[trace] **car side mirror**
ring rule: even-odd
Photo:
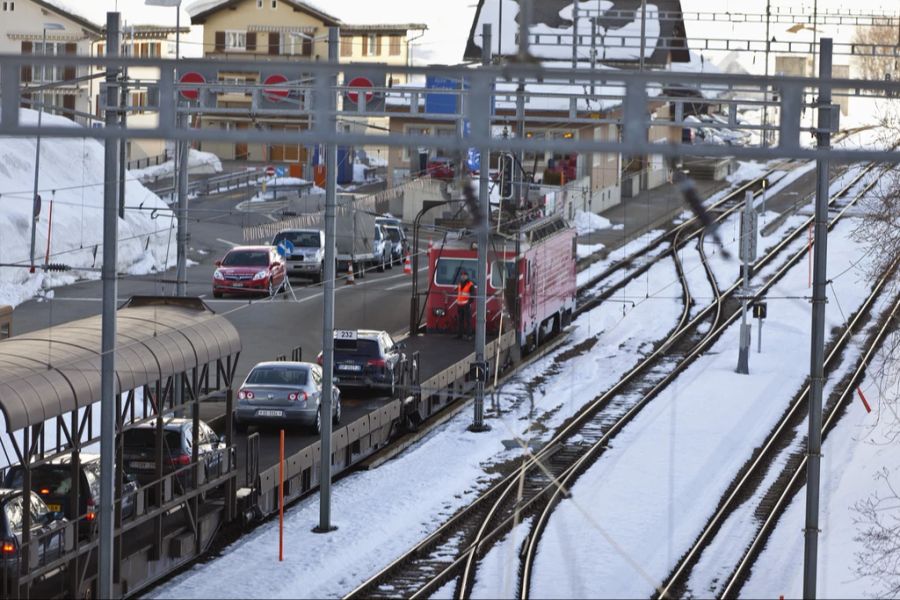
[[[215,264],[216,267],[221,267],[222,265],[222,260],[216,260],[214,264]]]

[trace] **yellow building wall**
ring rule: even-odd
[[[265,32],[257,32],[257,43],[255,52],[236,51],[217,52],[215,48],[215,32],[220,31],[246,31],[253,27],[294,27],[298,28],[311,27],[316,28],[312,35],[323,39],[314,41],[312,55],[309,59],[314,61],[317,56],[324,60],[327,56],[327,26],[320,20],[304,12],[295,11],[293,7],[278,0],[275,9],[271,8],[271,0],[264,0],[262,8],[257,8],[257,0],[244,0],[234,6],[222,9],[209,16],[204,24],[204,53],[208,56],[212,54],[233,57],[261,55],[268,55],[269,35]],[[281,33],[281,38],[286,35]]]

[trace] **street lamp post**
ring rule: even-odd
[[[40,203],[38,194],[40,159],[40,148],[41,142],[40,131],[44,106],[44,100],[43,87],[46,83],[44,80],[44,74],[48,65],[41,65],[41,77],[38,108],[38,117],[37,124],[38,132],[36,136],[36,150],[34,176],[33,197],[33,208],[31,228],[30,259],[30,273],[35,273],[35,255],[36,227],[40,212]],[[64,30],[64,26],[58,23],[51,22],[43,23],[42,42],[41,50],[43,55],[46,55],[46,45],[47,31],[51,30],[55,31]]]

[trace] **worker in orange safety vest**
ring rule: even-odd
[[[472,339],[471,327],[472,317],[472,313],[471,306],[474,299],[475,287],[474,283],[470,280],[466,271],[462,270],[460,274],[460,278],[457,287],[457,298],[456,300],[457,308],[458,330],[456,338],[461,338]]]

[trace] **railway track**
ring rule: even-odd
[[[574,464],[559,481],[550,500],[544,504],[540,515],[536,520],[523,554],[522,563],[522,576],[520,580],[519,598],[528,599],[536,551],[542,534],[556,505],[565,497],[565,490],[569,490],[579,476],[604,452],[614,434],[622,427],[617,425],[616,429],[597,439],[588,452]],[[839,211],[829,223],[829,230],[876,184],[877,179],[867,183],[848,202],[844,202],[847,195],[875,166],[870,165],[856,176],[829,201],[830,206],[838,207]],[[756,299],[760,298],[791,268],[806,256],[806,248],[797,252],[781,265],[775,273],[753,294]],[[730,316],[711,330],[706,343],[695,352],[689,360],[682,361],[679,365],[681,371],[706,349],[728,327],[741,317],[741,309],[737,308]],[[808,225],[814,219],[810,217],[770,251],[763,260],[768,264],[785,249],[805,232]],[[717,299],[736,291],[737,283],[717,297]],[[660,592],[661,598],[670,596],[663,588]],[[766,265],[758,263],[754,266],[754,270]],[[719,302],[717,306],[721,308],[723,303]],[[678,374],[672,373],[672,380]]]
[[[660,597],[682,596],[687,590],[688,581],[694,568],[705,550],[711,545],[722,526],[738,507],[753,495],[766,471],[776,457],[801,436],[796,428],[805,420],[808,404],[809,386],[808,382],[794,397],[789,408],[763,444],[748,461],[719,503],[715,512],[690,548],[682,557],[660,589]],[[728,598],[737,597],[753,563],[762,549],[775,524],[794,494],[803,487],[807,459],[805,454],[800,451],[791,454],[778,476],[762,497],[755,511],[758,529],[720,589],[718,596]],[[861,379],[872,356],[900,314],[900,295],[894,299],[886,317],[882,319],[869,339],[852,375],[844,379],[832,397],[838,399],[828,403],[822,429],[823,437],[830,431]],[[837,340],[832,343],[825,360],[826,375],[838,369],[844,351],[870,318],[873,305],[881,295],[896,271],[896,262],[876,283],[860,308],[852,317]],[[847,205],[828,223],[830,229],[851,205]],[[878,182],[874,181],[865,186],[864,193]]]
[[[676,247],[675,241],[678,236],[682,236],[682,241],[689,241],[684,236],[686,230],[697,232],[699,228],[698,217],[693,217],[662,234],[648,244],[636,250],[627,256],[612,263],[601,272],[589,279],[580,289],[590,290],[624,269],[635,268],[637,274],[641,274],[652,266],[653,259],[664,253],[658,250],[663,244],[672,243],[667,252]],[[763,183],[769,176],[796,161],[783,161],[756,178],[746,182],[719,200],[708,205],[705,210],[715,216],[714,220],[717,224],[742,207],[747,191],[752,192],[756,198],[763,191]]]
[[[490,543],[520,520],[525,511],[532,511],[558,489],[552,480],[572,475],[574,464],[583,464],[584,444],[566,444],[577,433],[580,439],[607,440],[619,430],[660,390],[671,380],[679,364],[687,364],[699,355],[726,326],[741,314],[736,310],[725,324],[720,324],[724,303],[738,287],[737,283],[721,294],[708,264],[703,263],[716,296],[715,300],[692,319],[685,323],[691,296],[681,272],[685,308],[675,332],[649,356],[629,372],[616,386],[594,400],[566,425],[543,449],[486,491],[474,502],[458,513],[431,535],[352,592],[347,597],[424,597],[433,593],[447,582],[458,576],[457,595],[464,598],[470,591],[477,559]],[[644,399],[626,408],[615,406],[618,414],[611,416],[604,411],[616,397],[636,396]],[[772,260],[789,244],[806,230],[800,228],[777,245],[756,267]],[[674,239],[680,243],[696,237],[700,232],[680,228]],[[835,195],[835,201],[847,193],[864,174],[860,175]],[[603,300],[599,297],[581,304],[579,311],[588,310]],[[712,323],[705,335],[696,326],[708,319]],[[660,368],[660,359],[668,359],[664,368]],[[677,252],[672,252],[678,268]],[[628,278],[640,275],[635,271]]]

